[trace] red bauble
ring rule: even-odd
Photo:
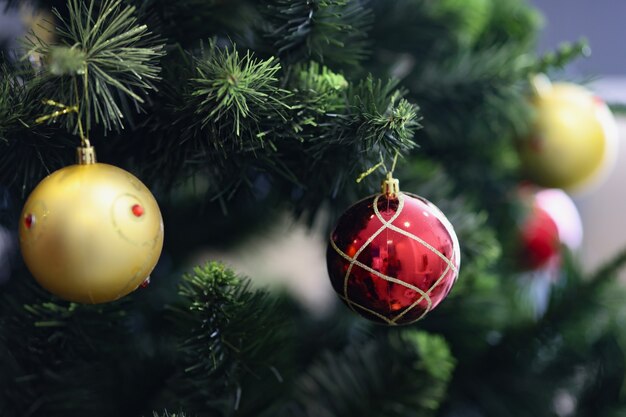
[[[533,270],[545,266],[550,259],[559,254],[560,247],[559,234],[557,226],[555,222],[549,214],[543,209],[535,205],[522,227],[521,233],[522,249],[522,258],[525,265]]]
[[[558,265],[558,258],[561,252],[561,245],[565,245],[572,251],[578,250],[581,246],[583,235],[582,221],[574,203],[561,189],[537,189],[530,187],[524,186],[519,189],[522,201],[530,207],[528,213],[520,225],[521,262],[522,266],[533,270],[552,265]]]
[[[459,244],[452,225],[438,208],[423,198],[405,193],[399,193],[393,197],[383,194],[368,197],[349,208],[341,217],[331,237],[327,252],[327,266],[333,287],[343,301],[354,311],[371,320],[390,325],[408,324],[417,321],[434,308],[447,296],[458,275],[460,260]]]

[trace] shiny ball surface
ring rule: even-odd
[[[618,135],[616,122],[608,106],[600,99],[582,87],[567,83],[554,83],[535,97],[532,104],[535,110],[536,118],[531,137],[523,142],[520,154],[525,172],[532,181],[541,186],[576,191],[602,179],[614,164],[617,153]]]
[[[448,294],[458,276],[460,261],[460,251],[458,241],[452,226],[438,208],[423,198],[401,192],[395,199],[381,194],[369,197],[350,207],[340,218],[331,236],[327,252],[327,266],[333,288],[344,302],[357,313],[376,322],[391,325],[409,324],[420,319],[439,304]]]
[[[164,233],[162,218],[158,205],[148,188],[130,173],[114,166],[100,163],[86,165],[74,165],[63,168],[46,177],[32,192],[23,208],[19,231],[21,251],[27,267],[41,286],[59,297],[69,301],[92,304],[114,301],[137,289],[149,276],[158,261],[162,249]]]

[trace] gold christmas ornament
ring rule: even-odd
[[[532,102],[536,112],[535,126],[531,137],[522,144],[521,155],[524,168],[529,178],[541,186],[577,191],[605,177],[614,164],[617,153],[618,135],[616,122],[608,106],[599,98],[586,89],[577,85],[568,83],[551,83],[544,77],[539,77],[534,82],[536,94]]]
[[[19,230],[21,251],[26,264],[40,285],[52,293],[68,301],[93,304],[114,301],[132,292],[146,280],[157,263],[162,249],[164,233],[162,218],[157,202],[147,187],[138,179],[126,171],[111,165],[96,162],[93,147],[79,147],[79,163],[59,170],[46,177],[32,192],[23,209]]]

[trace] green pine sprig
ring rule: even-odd
[[[282,375],[285,362],[290,358],[289,350],[293,337],[289,319],[279,312],[277,300],[266,292],[252,289],[249,282],[237,276],[233,271],[218,263],[209,263],[204,266],[194,268],[193,273],[184,275],[178,291],[183,301],[170,307],[170,317],[178,330],[180,359],[178,366],[181,371],[172,381],[172,388],[180,400],[181,407],[190,412],[213,412],[230,414],[251,402],[268,402],[272,397],[264,395],[263,390],[278,386],[286,375]],[[262,378],[265,387],[261,390],[257,383]],[[258,388],[249,390],[249,385]]]
[[[149,91],[156,89],[154,84],[159,78],[159,59],[164,55],[163,44],[145,25],[140,23],[134,6],[125,5],[121,0],[88,1],[67,0],[67,16],[56,9],[52,10],[59,21],[55,31],[59,44],[50,45],[33,35],[28,42],[29,48],[28,57],[39,53],[43,58],[46,87],[44,91],[48,98],[67,105],[78,104],[80,108],[78,116],[88,132],[93,125],[99,124],[104,126],[105,130],[124,128],[124,119],[130,117],[132,112],[126,101],[130,101],[136,109],[140,109]],[[76,118],[71,116],[64,122],[71,131],[76,129]]]
[[[266,59],[258,59],[248,50],[241,56],[234,45],[232,50],[217,47],[216,42],[210,42],[207,53],[195,60],[197,75],[190,80],[191,98],[191,105],[195,107],[195,113],[200,117],[203,128],[209,126],[218,126],[216,140],[223,147],[225,141],[224,134],[229,138],[234,134],[235,143],[242,147],[250,148],[255,146],[243,141],[242,137],[257,139],[262,143],[264,134],[259,122],[268,117],[276,117],[280,119],[287,106],[284,101],[289,92],[280,88],[278,84],[278,74],[281,68],[278,60],[273,57]]]
[[[455,361],[445,341],[442,337],[412,330],[389,335],[378,340],[374,339],[364,343],[352,343],[340,352],[324,352],[294,384],[294,404],[290,404],[290,409],[299,411],[294,415],[306,417],[323,416],[361,416],[365,417],[418,416],[435,416],[444,397],[455,366]]]
[[[349,0],[271,0],[264,11],[270,26],[268,36],[272,40],[277,55],[283,60],[290,63],[314,60],[330,65],[357,66],[367,55],[367,31],[372,21],[371,11],[361,1]]]

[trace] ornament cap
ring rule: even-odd
[[[79,165],[88,165],[97,163],[95,150],[93,146],[82,146],[77,148],[77,161]]]
[[[394,178],[393,177],[390,171],[386,176],[381,185],[381,192],[388,197],[392,198],[397,196],[400,192],[399,185],[399,180]]]

